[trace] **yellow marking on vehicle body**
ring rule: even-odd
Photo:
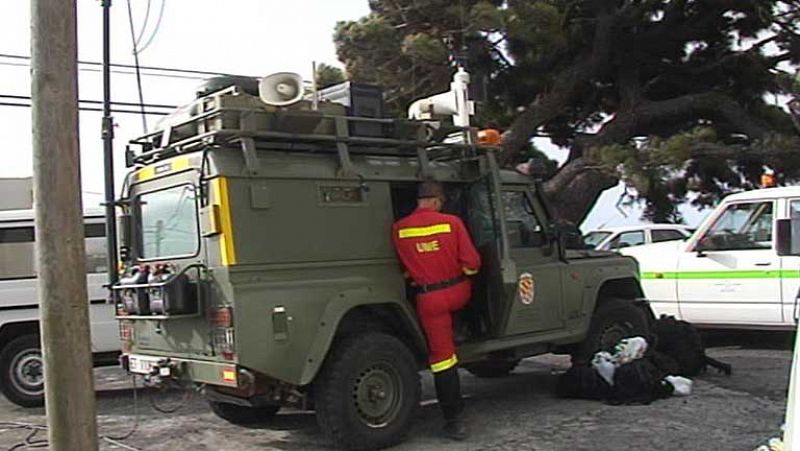
[[[451,225],[446,223],[442,224],[437,224],[429,226],[405,228],[398,230],[398,238],[407,238],[424,237],[451,232]]]
[[[184,170],[190,167],[188,156],[184,156],[162,163],[155,163],[145,167],[136,172],[134,176],[135,181],[139,182],[149,180],[156,177],[170,174]]]
[[[232,224],[229,201],[228,186],[227,178],[221,177],[217,177],[211,181],[213,196],[213,204],[219,207],[221,227],[219,238],[220,250],[220,255],[223,266],[228,266],[236,264],[236,259]]]
[[[458,363],[458,359],[454,353],[451,357],[445,360],[431,364],[430,367],[432,372],[435,373],[444,371],[453,367]]]

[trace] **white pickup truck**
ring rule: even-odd
[[[670,314],[699,326],[723,328],[794,329],[798,311],[798,289],[800,285],[800,257],[778,255],[774,230],[777,219],[800,219],[800,187],[781,187],[755,190],[727,196],[705,220],[693,234],[684,241],[674,241],[621,249],[621,253],[635,257],[639,261],[643,289],[656,314]]]

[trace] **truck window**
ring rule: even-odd
[[[773,208],[773,202],[769,201],[764,202],[742,203],[729,205],[715,221],[705,234],[699,241],[699,245],[702,250],[737,250],[770,249],[772,245]]]
[[[199,233],[196,190],[192,185],[186,184],[146,193],[139,196],[137,203],[139,211],[139,223],[137,227],[139,255],[142,259],[151,259],[185,257],[194,255],[198,252],[199,242]]]
[[[609,244],[609,249],[617,249],[645,244],[645,240],[643,231],[631,231],[622,233],[611,241]]]
[[[676,230],[651,230],[652,243],[667,241],[678,240],[685,238],[685,236],[681,233]]]
[[[503,199],[503,206],[508,227],[508,237],[510,248],[520,248],[539,247],[542,243],[542,229],[534,213],[532,206],[522,191],[507,191],[502,193]]]

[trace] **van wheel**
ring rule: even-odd
[[[495,378],[508,376],[519,363],[521,359],[514,359],[512,360],[492,360],[482,361],[465,364],[463,366],[465,369],[475,376],[481,378]]]
[[[382,333],[371,332],[361,335],[348,337],[336,342],[314,383],[314,395],[317,420],[322,431],[339,446],[352,450],[364,450],[385,448],[401,442],[409,430],[412,416],[420,401],[420,381],[418,371],[418,363],[407,346],[395,337]]]
[[[246,425],[255,424],[267,421],[276,415],[281,406],[277,405],[272,405],[253,407],[214,401],[209,401],[210,408],[215,415],[235,425]]]
[[[40,407],[44,405],[44,364],[40,344],[39,335],[29,334],[15,338],[7,343],[0,353],[0,389],[9,401],[23,407]]]
[[[576,366],[588,366],[595,353],[602,351],[611,351],[620,339],[639,336],[649,340],[649,327],[647,319],[643,312],[628,300],[620,299],[609,299],[600,307],[596,311],[591,321],[589,331],[584,341],[580,343],[572,354],[572,364]]]

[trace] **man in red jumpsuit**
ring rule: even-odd
[[[446,197],[441,183],[427,180],[418,186],[418,208],[410,214],[393,225],[393,242],[400,260],[412,282],[417,288],[416,307],[417,313],[427,338],[429,363],[434,376],[436,393],[446,421],[444,431],[449,438],[464,440],[468,434],[461,416],[463,408],[453,334],[452,314],[465,306],[471,296],[471,283],[467,276],[476,274],[480,266],[480,258],[460,217],[440,213]]]

